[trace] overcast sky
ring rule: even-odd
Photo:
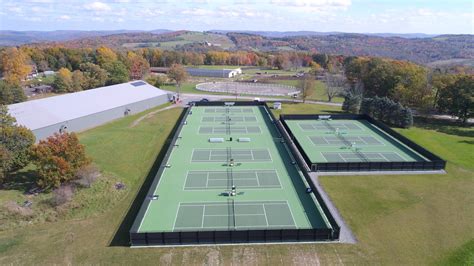
[[[239,30],[294,31],[306,30],[327,32],[332,31],[369,33],[425,33],[440,34],[447,33],[456,34],[461,33],[474,34],[474,0],[304,0],[230,0],[226,1],[210,0],[180,0],[103,0],[97,1],[73,0],[0,0],[0,29],[5,30],[107,30],[126,29],[141,30],[164,29],[178,30],[182,29],[199,31],[215,29]]]

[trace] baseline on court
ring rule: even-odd
[[[264,228],[274,229],[281,228],[296,228],[295,221],[287,201],[235,201],[232,199],[226,201],[218,202],[180,203],[178,208],[173,231],[201,230],[230,229]]]
[[[270,153],[268,149],[194,149],[191,158],[191,162],[222,162],[227,163],[230,159],[234,159],[235,163],[244,162],[271,162],[272,160]]]
[[[351,151],[353,152],[321,152],[327,162],[368,162],[366,161],[375,162],[402,162],[407,161],[401,157],[398,153],[394,152],[357,152]]]
[[[308,136],[308,137],[314,145],[319,146],[337,146],[344,145],[346,141],[351,143],[355,143],[357,145],[385,145],[385,144],[374,137],[372,136],[367,135],[365,136],[339,136],[341,137],[333,136]]]
[[[239,189],[243,188],[248,189],[277,188],[281,188],[281,185],[278,174],[275,170],[234,170],[230,168],[225,171],[188,171],[183,190],[199,190],[220,189],[218,190],[231,189],[233,185]]]

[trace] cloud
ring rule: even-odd
[[[284,6],[313,7],[347,7],[351,5],[351,0],[271,0],[270,3]]]
[[[84,5],[84,8],[87,10],[99,12],[108,11],[112,10],[111,9],[111,7],[105,3],[101,2],[94,2]]]
[[[67,20],[71,19],[71,17],[67,15],[61,15],[59,18],[62,20]]]
[[[216,14],[214,11],[206,9],[198,8],[194,8],[192,9],[187,9],[182,11],[181,14],[187,15],[200,16],[211,16]]]
[[[156,16],[164,14],[163,10],[155,9],[146,8],[146,9],[141,10],[136,14],[139,16],[145,16],[149,17]]]

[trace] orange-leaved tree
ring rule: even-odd
[[[32,155],[38,171],[39,177],[37,181],[38,186],[46,188],[58,187],[63,183],[73,180],[78,169],[90,163],[91,161],[86,155],[84,146],[80,144],[76,134],[64,132],[60,134],[57,133],[45,140],[41,140],[32,150]]]

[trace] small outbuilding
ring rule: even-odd
[[[37,141],[47,138],[55,133],[64,131],[77,132],[92,128],[122,117],[132,114],[138,113],[165,103],[169,102],[171,93],[157,88],[143,81],[135,81],[57,96],[35,100],[14,104],[8,106],[9,113],[16,118],[18,124],[26,127],[33,131]]]

